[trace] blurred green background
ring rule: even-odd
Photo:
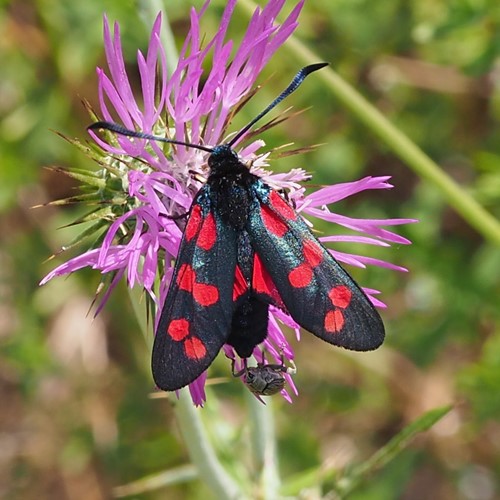
[[[85,98],[97,108],[95,65],[103,66],[102,14],[120,22],[125,56],[134,79],[136,49],[146,50],[151,21],[138,18],[138,5],[131,0],[90,1],[4,0],[0,8],[0,391],[0,497],[8,499],[100,499],[113,497],[113,488],[188,461],[168,400],[148,398],[154,386],[149,372],[150,338],[143,340],[125,286],[118,287],[104,312],[93,320],[87,314],[100,275],[86,270],[38,289],[40,278],[62,260],[44,261],[73,237],[75,228],[59,229],[82,213],[80,207],[31,209],[35,205],[73,194],[77,185],[67,177],[43,167],[89,167],[90,161],[53,131],[84,139],[89,118],[81,102]],[[350,247],[373,257],[387,259],[411,270],[406,274],[377,269],[353,272],[363,285],[382,290],[388,336],[385,346],[375,353],[351,354],[335,349],[306,334],[296,348],[298,397],[292,406],[275,398],[282,476],[289,477],[323,463],[342,468],[367,458],[403,427],[429,409],[453,402],[452,412],[349,498],[360,499],[492,499],[500,497],[500,364],[499,249],[486,241],[447,205],[439,191],[408,168],[329,94],[319,79],[311,78],[287,104],[310,110],[264,135],[269,146],[292,142],[298,147],[324,143],[315,152],[274,162],[275,171],[302,166],[315,173],[313,184],[351,181],[365,175],[391,175],[395,190],[364,194],[335,208],[342,214],[372,218],[399,217],[419,218],[421,223],[399,228],[414,244],[387,249]],[[295,35],[340,73],[496,217],[500,214],[500,9],[497,0],[355,0],[307,1]],[[228,361],[219,358],[211,373],[229,379],[210,390],[203,414],[215,436],[226,436],[236,429],[233,452],[237,457],[248,424],[242,385],[230,379]],[[286,85],[299,66],[292,52],[282,48],[259,80],[272,79],[244,111],[245,119],[254,115]],[[132,496],[136,498],[211,498],[206,487],[196,482]],[[189,26],[189,2],[169,0],[166,8],[179,45]],[[209,37],[215,30],[225,2],[214,0],[203,26]],[[249,17],[237,8],[231,34],[240,37]]]

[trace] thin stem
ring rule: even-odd
[[[160,37],[163,48],[164,47],[167,58],[167,66],[169,74],[172,74],[176,67],[178,59],[178,52],[175,43],[174,35],[173,35],[165,7],[165,2],[162,0],[139,0],[138,5],[139,14],[145,25],[149,29],[153,25],[157,15],[160,11],[162,15],[162,29],[160,33]]]
[[[222,467],[211,444],[199,414],[199,409],[195,408],[187,389],[181,389],[179,393],[179,398],[173,405],[174,412],[190,457],[197,470],[199,479],[209,486],[218,498],[225,500],[244,498],[238,486]],[[147,321],[146,309],[143,298],[144,292],[137,292],[138,288],[132,289],[128,288],[129,295],[139,325],[150,351],[153,337],[151,333],[151,320]]]
[[[322,79],[327,85],[333,94],[362,122],[375,134],[420,177],[425,179],[438,189],[450,205],[477,231],[493,243],[500,244],[500,222],[486,210],[464,189],[450,177],[412,141],[388,120],[358,92],[335,72],[330,67],[318,73],[317,77]],[[284,44],[298,62],[306,63],[323,59],[310,50],[293,36]],[[250,15],[254,12],[256,4],[250,0],[241,0],[238,4]]]
[[[240,499],[245,497],[239,487],[227,473],[218,460],[214,450],[208,438],[199,414],[200,409],[195,408],[188,391],[185,387],[179,391],[179,399],[174,406],[178,424],[180,428],[191,459],[194,464],[197,468],[200,478],[212,489],[218,499],[225,500]]]
[[[346,496],[357,488],[377,471],[383,468],[390,462],[400,455],[402,451],[406,449],[411,441],[420,433],[427,431],[453,409],[453,405],[447,405],[427,412],[408,425],[386,444],[380,448],[368,459],[363,463],[352,468],[341,480],[337,482],[336,489],[342,498]]]
[[[272,500],[278,497],[278,491],[281,483],[279,475],[274,417],[272,407],[272,402],[271,398],[266,398],[266,404],[261,403],[250,391],[246,391],[246,396],[251,426],[251,439],[257,467],[261,471],[260,478],[260,497],[264,500]]]
[[[167,486],[176,485],[192,481],[199,478],[196,468],[190,464],[188,465],[182,465],[160,473],[151,475],[118,487],[113,488],[113,497],[118,498],[126,497],[143,494],[147,492],[154,491]]]
[[[144,291],[138,287],[131,288],[127,287],[128,294],[137,322],[149,350],[151,349],[153,337],[152,333],[151,320],[148,318]]]

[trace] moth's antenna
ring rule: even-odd
[[[304,80],[309,74],[322,68],[328,65],[328,63],[316,63],[302,68],[295,76],[287,88],[258,115],[232,138],[227,144],[230,148],[234,144],[258,121],[300,86]],[[121,135],[151,140],[198,149],[209,153],[213,153],[213,148],[209,147],[166,138],[141,132],[133,131],[113,122],[99,121],[87,126],[87,130],[93,130],[102,129],[111,131]]]
[[[298,88],[309,74],[322,68],[328,65],[328,63],[318,63],[309,65],[301,69],[295,76],[287,88],[266,108],[256,117],[235,135],[227,144],[230,148],[234,144],[258,121],[283,100]]]
[[[165,143],[185,146],[211,153],[214,152],[212,148],[200,145],[193,144],[181,141],[170,139],[141,132],[134,131],[112,122],[102,121],[98,121],[87,127],[87,130],[93,130],[102,129],[111,131],[121,135],[163,142]]]

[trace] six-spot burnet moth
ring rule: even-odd
[[[378,313],[363,291],[316,238],[304,220],[279,193],[249,171],[232,147],[252,126],[299,86],[309,74],[324,67],[326,62],[306,66],[299,71],[290,84],[272,103],[228,142],[214,147],[186,143],[129,130],[111,122],[96,122],[88,128],[105,129],[124,135],[196,148],[208,153],[209,175],[205,183],[195,196],[190,209],[169,289],[161,313],[155,337],[152,355],[152,373],[157,386],[166,391],[176,390],[194,381],[208,368],[225,343],[232,346],[240,358],[247,359],[267,336],[269,304],[283,309],[302,327],[327,342],[350,350],[365,351],[379,347],[384,340],[384,326]],[[265,390],[266,375],[279,384],[284,370],[274,367],[267,369],[256,367],[256,392]]]

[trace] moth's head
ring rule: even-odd
[[[237,167],[242,164],[236,152],[227,144],[223,144],[214,147],[208,159],[208,165],[212,173],[234,172]]]

